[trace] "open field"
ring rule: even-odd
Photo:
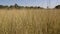
[[[58,9],[9,9],[11,10],[5,9],[0,9],[0,34],[60,34],[60,10]]]

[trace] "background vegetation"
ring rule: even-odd
[[[37,6],[39,7],[35,6],[37,7],[30,6],[32,7],[24,6],[26,7],[22,6],[18,6],[17,4],[8,6],[6,5],[7,6],[0,5],[0,9],[5,9],[3,8],[7,9],[6,8],[10,9],[15,8],[15,9],[26,8],[30,8],[31,9],[32,8],[37,9],[38,8],[42,9],[44,8]]]
[[[37,9],[41,8],[39,9],[43,9],[43,7],[37,6],[39,7],[35,6],[36,7],[30,6],[31,7],[25,6],[26,7],[22,6],[18,6],[16,3],[15,5],[11,5],[9,6],[5,5],[4,7],[4,5],[0,5],[0,9],[5,9],[3,8],[7,9],[5,8],[9,9],[16,8],[14,9],[26,8],[30,8],[31,9],[32,8]],[[60,9],[60,5],[58,5],[54,8],[59,9]],[[47,6],[47,8],[48,8],[48,7]]]
[[[8,8],[10,9],[12,10],[4,9],[0,9],[0,34],[60,34],[60,9],[33,9],[27,8],[29,9],[25,9],[28,7],[24,8],[24,6],[22,10],[22,8],[20,9],[11,9],[14,8],[20,8],[16,3],[13,7],[12,5]],[[7,6],[3,6],[1,5],[0,7],[3,8],[7,8],[9,7]],[[35,7],[30,7],[33,8]]]

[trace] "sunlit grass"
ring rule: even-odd
[[[48,9],[50,10],[42,9],[9,9],[11,10],[4,9],[0,9],[0,34],[59,34],[60,30],[60,26],[59,28],[60,24],[60,10],[52,10]]]

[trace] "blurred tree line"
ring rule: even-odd
[[[16,9],[25,8],[31,8],[29,9],[33,8],[37,9],[35,8],[39,8],[44,9],[42,7],[38,6],[39,7],[35,6],[36,7],[31,6],[29,7],[27,6],[23,7],[25,6],[20,6],[16,4],[14,5],[9,5],[11,6],[5,5],[7,6],[0,5],[0,9],[5,8],[18,8]],[[58,6],[55,6],[56,9],[60,9],[60,5],[56,5]]]
[[[60,9],[60,5],[58,5],[54,8],[59,9]]]
[[[14,5],[7,6],[6,4],[6,6],[0,5],[0,9],[5,8],[18,8],[16,9],[23,8],[41,8],[42,10],[42,7],[36,7],[38,6],[34,7],[33,6],[29,7],[27,6],[23,7],[25,6],[20,6],[16,4]]]

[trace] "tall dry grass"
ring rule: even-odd
[[[0,9],[0,34],[60,34],[60,10],[56,10],[58,9],[54,10],[53,8],[53,10],[47,9],[49,10],[43,9],[11,9],[9,10],[5,9]]]

